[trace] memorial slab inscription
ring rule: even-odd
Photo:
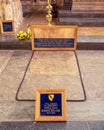
[[[61,94],[57,94],[59,93],[55,94],[41,94],[40,97],[40,107],[41,105],[40,110],[40,115],[43,116],[62,116],[62,106],[61,102],[62,98]]]
[[[74,39],[72,38],[34,38],[35,48],[73,48],[74,46]]]
[[[37,90],[36,95],[36,104],[35,117],[35,121],[66,121],[66,97],[65,90],[63,89],[51,89],[53,90],[47,89],[49,90]]]
[[[32,50],[76,50],[77,42],[77,31],[78,27],[76,26],[52,26],[42,25],[44,26],[40,25],[41,26],[37,25],[32,25],[31,28],[32,36],[31,34],[32,44]]]
[[[4,34],[14,34],[14,24],[13,20],[4,20],[6,21],[2,21],[1,24],[1,33]]]

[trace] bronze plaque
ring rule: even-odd
[[[66,121],[66,94],[64,89],[39,89],[41,90],[37,90],[36,93],[36,103],[35,107],[36,105],[35,114],[35,121]]]
[[[32,43],[32,50],[76,50],[77,42],[77,28],[79,27],[75,26],[54,26],[42,25],[38,26],[40,25],[35,25],[31,26],[31,31],[32,37],[31,35]]]

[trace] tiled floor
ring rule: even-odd
[[[34,121],[35,102],[18,102],[15,100],[15,96],[18,88],[22,79],[27,65],[30,59],[32,52],[33,51],[29,51],[23,50],[21,51],[18,50],[14,51],[0,51],[0,79],[0,121]],[[80,67],[82,74],[84,84],[87,96],[87,100],[84,102],[67,102],[67,121],[104,121],[104,89],[103,85],[104,69],[103,70],[104,64],[104,51],[77,51]],[[28,87],[31,86],[31,81],[27,83],[25,80],[25,83]],[[38,78],[36,82],[41,82]],[[73,86],[74,84],[74,78],[73,80]],[[69,89],[70,87],[70,82],[69,84]],[[31,93],[27,90],[29,94]],[[53,79],[53,83],[54,85],[54,81]],[[49,86],[49,82],[47,86]],[[59,63],[60,65],[60,60]]]

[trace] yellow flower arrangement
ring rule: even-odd
[[[16,36],[19,40],[23,40],[30,39],[30,33],[24,32],[22,30],[20,31],[19,32]]]

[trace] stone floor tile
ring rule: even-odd
[[[90,130],[104,130],[104,121],[92,121],[88,122],[88,123]]]
[[[49,123],[45,122],[40,123],[30,122],[10,122],[12,123],[8,122],[5,122],[1,123],[0,129],[7,130],[15,130],[13,129],[18,130],[88,130],[87,123],[85,122],[47,122]]]
[[[26,68],[32,54],[32,51],[28,51],[24,50],[21,51],[17,50],[19,51],[15,51],[12,57],[7,65],[5,69],[0,77],[0,98],[1,96],[0,100],[11,100],[9,101],[15,100],[15,96],[20,83],[22,79]]]
[[[28,99],[30,100],[34,100],[36,96],[36,89],[52,89],[66,89],[67,95],[67,100],[83,100],[84,98],[84,96],[80,78],[77,64],[75,55],[73,51],[67,52],[69,51],[55,51],[57,52],[51,51],[36,51],[34,54],[34,55],[29,67],[22,85],[18,95],[20,99],[24,99],[24,100]]]
[[[59,122],[54,122],[56,123],[52,122],[54,123],[49,122],[51,123],[46,123],[42,122],[44,123],[37,123],[36,125],[38,129],[39,130],[77,130],[75,129],[80,130],[88,130],[86,122],[61,122],[63,123]]]
[[[67,105],[67,121],[91,121],[104,120],[104,107],[102,107],[104,103],[104,102],[88,102],[78,103],[74,103],[68,102]],[[3,102],[0,102],[0,121],[34,121],[35,117],[35,102],[19,102],[13,101],[15,102],[10,102],[4,101],[6,102],[1,101]],[[81,107],[82,106],[84,107]]]
[[[2,122],[0,126],[0,130],[37,130],[35,125],[34,122]]]
[[[6,102],[2,101],[2,103],[0,100],[0,122],[5,121],[9,122],[16,121],[34,121],[35,117],[35,103],[33,102],[19,102],[15,101],[11,102],[5,101]]]
[[[67,117],[68,121],[91,121],[104,120],[104,101],[88,101],[88,100],[84,102],[75,102],[77,103],[71,102],[67,103]]]
[[[96,101],[99,100],[103,101],[104,99],[104,79],[103,81],[104,77],[104,51],[77,51],[77,53],[78,57],[81,70],[82,75],[83,77],[83,81],[85,86],[86,94],[87,92],[87,97],[88,99]]]
[[[15,51],[7,50],[0,50],[0,74],[1,74],[3,70],[4,70],[12,56],[14,52]]]

